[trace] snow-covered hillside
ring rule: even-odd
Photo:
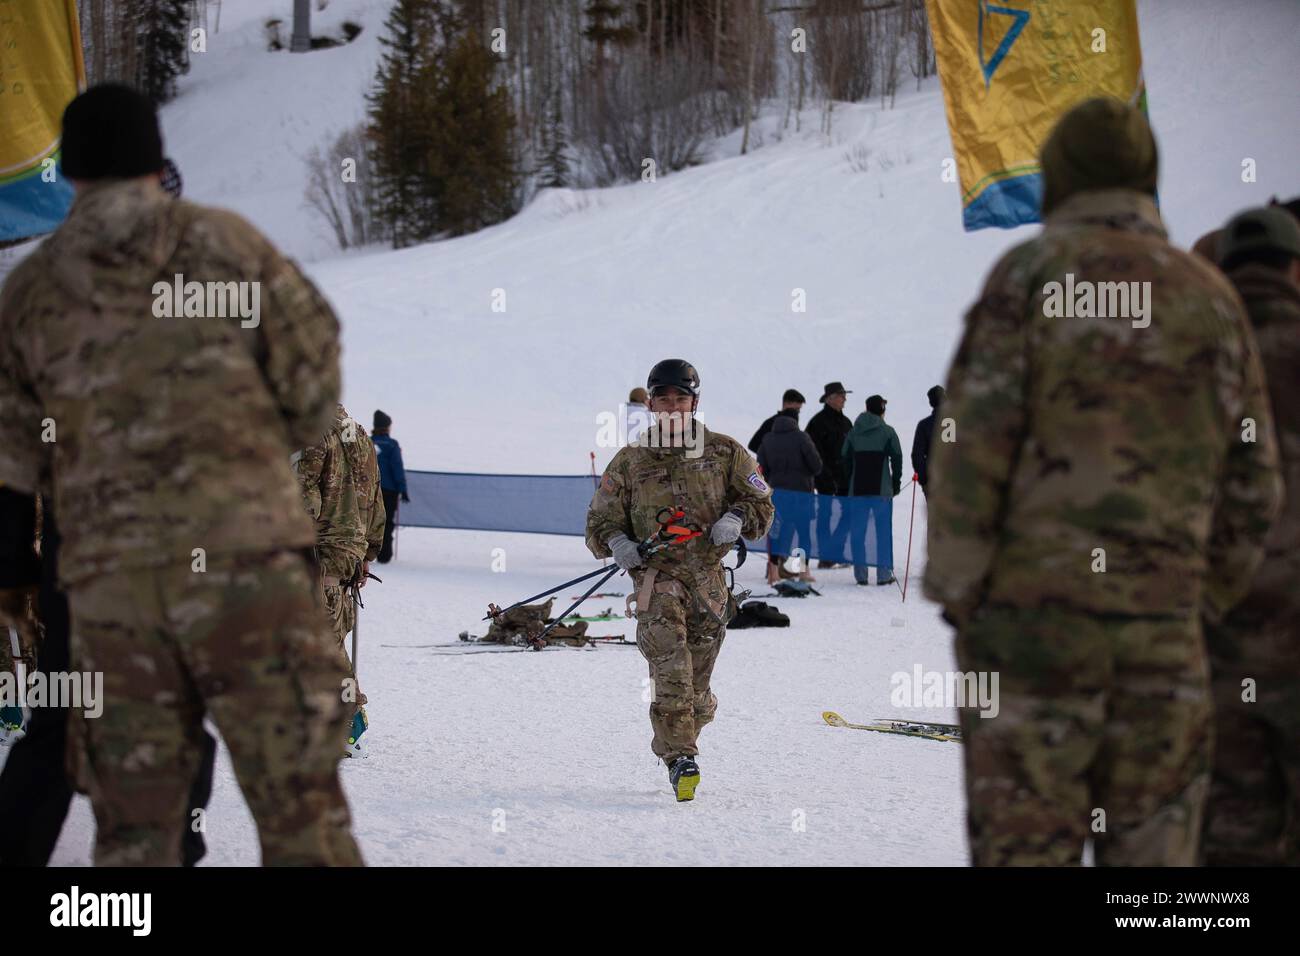
[[[762,148],[740,158],[738,135],[716,144],[714,163],[649,182],[598,190],[544,193],[514,220],[472,236],[398,252],[382,250],[312,264],[311,271],[340,312],[344,324],[346,405],[364,419],[377,406],[393,415],[410,465],[427,469],[583,473],[593,449],[602,465],[613,451],[596,447],[596,415],[613,410],[658,358],[689,357],[703,376],[702,419],[745,440],[791,386],[815,401],[824,382],[840,378],[852,389],[850,413],[875,391],[890,399],[889,418],[904,433],[926,412],[925,389],[942,379],[964,311],[996,255],[1033,230],[962,232],[957,184],[941,181],[941,163],[951,152],[938,82],[900,94],[895,110],[871,104],[837,105],[831,143],[821,137],[816,112],[805,115],[802,133],[780,131],[776,107],[762,124]],[[302,205],[305,153],[364,116],[363,94],[373,74],[386,5],[382,0],[334,0],[313,24],[319,34],[350,18],[366,28],[353,45],[304,55],[265,52],[261,23],[269,11],[289,19],[291,0],[225,0],[221,26],[162,116],[167,144],[184,169],[190,197],[236,208],[301,259],[331,255],[322,223]],[[1161,199],[1174,239],[1184,245],[1247,205],[1299,192],[1300,87],[1288,82],[1300,34],[1300,6],[1290,0],[1141,0],[1139,12],[1152,120],[1162,147]],[[848,158],[859,146],[869,150],[867,172],[854,172]],[[1259,181],[1242,183],[1241,162],[1255,159]],[[791,311],[796,288],[806,293],[807,312]],[[492,311],[496,289],[505,291],[506,312]]]

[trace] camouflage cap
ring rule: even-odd
[[[1041,213],[1045,216],[1071,196],[1079,192],[1123,188],[1155,194],[1158,169],[1158,153],[1155,140],[1144,112],[1109,96],[1085,100],[1067,112],[1058,122],[1042,148],[1040,157],[1044,188]]]
[[[1220,260],[1225,261],[1242,253],[1264,252],[1283,253],[1300,259],[1300,223],[1283,207],[1262,207],[1245,211],[1234,217],[1223,230],[1219,245]]]

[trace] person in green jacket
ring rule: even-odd
[[[863,500],[850,503],[851,535],[850,545],[855,579],[859,585],[868,585],[868,567],[875,565],[878,586],[894,583],[892,537],[892,499],[900,492],[902,468],[901,446],[896,431],[882,420],[888,403],[880,395],[873,395],[866,400],[867,410],[858,417],[844,443],[841,454],[843,466],[849,476],[849,495]],[[873,547],[867,548],[868,528],[873,532]]]

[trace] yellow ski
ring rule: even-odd
[[[907,721],[892,719],[878,719],[880,723],[870,724],[858,724],[847,721],[837,713],[827,710],[822,715],[825,722],[831,726],[918,737],[934,740],[959,742],[961,738],[960,728],[954,725]]]

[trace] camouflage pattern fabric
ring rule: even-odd
[[[350,591],[341,586],[323,585],[322,590],[326,617],[329,622],[340,665],[345,667],[353,682],[352,693],[343,695],[347,705],[344,722],[350,730],[355,713],[368,702],[368,698],[360,688],[354,667],[347,651],[347,637],[356,624],[356,607]]]
[[[288,461],[291,451],[317,439],[331,421],[339,390],[338,319],[313,285],[254,228],[234,214],[173,200],[149,178],[97,182],[80,191],[63,225],[11,273],[0,295],[0,480],[21,491],[52,491],[62,533],[59,569],[73,612],[72,669],[104,672],[103,716],[74,722],[84,742],[98,827],[96,862],[108,864],[176,864],[183,806],[194,772],[202,713],[209,709],[230,747],[240,783],[253,814],[267,863],[358,863],[346,806],[336,775],[341,672],[301,553],[315,541]],[[174,282],[244,285],[246,301],[258,300],[256,320],[218,314],[198,295],[192,314],[165,316]]]
[[[316,551],[321,571],[323,600],[334,635],[338,658],[356,683],[356,674],[346,648],[346,638],[355,625],[357,610],[348,583],[362,572],[363,564],[377,555],[382,542],[384,509],[379,488],[377,459],[372,442],[361,425],[339,403],[334,424],[319,443],[304,449],[294,465],[306,508],[315,523],[317,539]],[[356,699],[345,719],[350,728],[354,713],[369,700],[355,682]]]
[[[611,557],[607,541],[618,532],[642,542],[658,532],[657,514],[665,507],[684,511],[683,521],[707,533],[652,555],[644,566],[631,574],[638,592],[649,568],[657,571],[648,606],[638,608],[637,644],[648,663],[655,694],[650,710],[654,753],[667,762],[681,755],[697,755],[698,730],[712,719],[717,705],[710,686],[711,674],[734,606],[721,564],[732,548],[712,546],[706,530],[730,509],[742,516],[742,536],[751,540],[766,535],[775,514],[770,489],[758,474],[755,460],[741,444],[693,420],[696,455],[689,448],[630,445],[619,450],[605,472],[590,504],[586,526],[586,545],[596,557]]]
[[[726,633],[726,628],[704,609],[681,581],[666,576],[655,580],[648,607],[644,611],[638,610],[637,647],[648,663],[653,693],[649,714],[653,734],[651,746],[653,752],[668,765],[679,756],[698,754],[698,737],[703,727],[713,721],[719,701],[711,688],[711,676]],[[636,575],[638,588],[642,575]]]
[[[935,486],[929,508],[928,597],[957,611],[983,602],[1025,608],[1055,601],[1093,613],[1194,615],[1205,605],[1219,613],[1242,598],[1263,557],[1261,544],[1279,505],[1281,492],[1277,448],[1257,349],[1236,293],[1217,269],[1168,244],[1152,199],[1136,192],[1108,191],[1076,195],[1049,218],[1042,236],[1014,248],[997,264],[971,312],[952,368],[944,414],[955,423],[955,442],[934,442]],[[1044,314],[1045,287],[1070,273],[1078,283],[1151,282],[1150,327],[1137,328],[1126,318],[1052,318]],[[1091,572],[1094,548],[1105,548],[1106,573]],[[1255,442],[1242,441],[1245,418],[1257,423]]]
[[[1278,454],[1258,352],[1237,294],[1216,268],[1169,245],[1151,197],[1129,190],[1103,190],[1072,195],[1050,215],[1040,236],[1009,251],[995,267],[971,312],[946,385],[944,415],[955,424],[955,440],[932,445],[925,592],[957,627],[964,668],[1000,670],[1001,714],[968,730],[967,788],[972,846],[977,863],[1064,862],[1076,860],[1094,808],[1105,809],[1110,825],[1104,863],[1179,863],[1195,858],[1208,755],[1200,742],[1208,733],[1210,690],[1199,616],[1216,619],[1244,595],[1263,557],[1263,541],[1281,500]],[[1148,316],[1052,317],[1046,306],[1051,284],[1067,282],[1075,284],[1149,283]],[[1148,837],[1142,822],[1173,828],[1165,838]],[[1078,667],[1061,666],[1058,643],[1079,659]],[[1136,741],[1149,750],[1149,760],[1127,758]],[[1244,440],[1246,418],[1254,422],[1254,441]]]
[[[361,493],[365,486],[358,478],[365,455],[361,448],[361,439],[370,444],[363,431],[340,404],[333,424],[318,442],[304,449],[294,465],[307,512],[315,523],[317,555],[323,575],[349,581],[367,554],[367,516],[363,512]]]
[[[103,671],[106,702],[101,716],[77,721],[97,823],[95,865],[178,865],[182,824],[190,816],[185,804],[199,759],[204,712],[213,718],[230,752],[235,774],[258,828],[263,865],[359,865],[361,856],[349,832],[349,814],[336,771],[341,752],[336,731],[345,714],[340,692],[346,675],[323,631],[320,608],[313,603],[310,564],[302,553],[282,552],[214,560],[202,574],[183,568],[129,570],[91,580],[71,594],[73,659],[78,670]]]
[[[1090,615],[1050,605],[1037,609],[993,608],[979,611],[957,637],[956,655],[961,672],[999,672],[999,711],[994,718],[979,717],[979,710],[961,708],[971,857],[975,866],[1078,866],[1086,838],[1092,838],[1097,865],[1195,866],[1211,759],[1212,719],[1207,667],[1197,620]]]
[[[1204,861],[1212,865],[1300,865],[1300,590],[1300,401],[1295,388],[1300,379],[1300,288],[1284,274],[1255,263],[1236,268],[1229,276],[1244,300],[1265,366],[1287,490],[1286,505],[1265,541],[1265,558],[1244,600],[1219,624],[1209,623],[1206,630],[1214,684],[1216,753],[1205,831]]]
[[[352,471],[366,546],[365,561],[374,563],[382,547],[386,515],[380,482],[377,452],[372,440],[358,422],[356,425],[356,440],[351,451],[355,456],[355,463]]]
[[[148,179],[98,182],[78,195],[63,225],[11,273],[0,296],[0,480],[28,493],[52,489],[65,537],[59,565],[64,586],[127,568],[188,566],[197,547],[213,556],[306,546],[313,541],[287,461],[288,451],[316,440],[328,425],[339,390],[337,319],[312,284],[250,225],[234,214],[174,200]],[[261,317],[247,328],[238,317],[157,317],[155,283],[171,285],[178,274],[186,281],[258,283]]]

